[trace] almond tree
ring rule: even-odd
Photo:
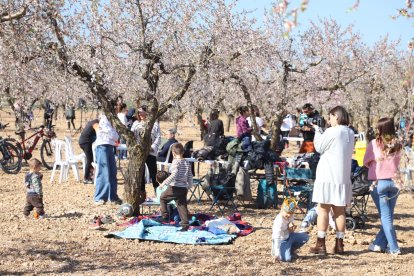
[[[120,133],[126,137],[130,159],[125,177],[125,200],[133,205],[136,211],[145,194],[140,192],[145,160],[150,150],[150,135],[154,122],[185,95],[189,89],[198,69],[209,60],[210,54],[208,50],[212,40],[206,30],[208,19],[214,15],[222,5],[226,6],[225,1],[194,1],[188,6],[188,1],[180,0],[157,1],[151,0],[119,1],[83,1],[71,0],[61,6],[51,2],[44,9],[45,16],[44,23],[48,25],[54,36],[50,48],[55,51],[58,64],[88,86],[90,92],[101,101],[103,110],[113,122]],[[110,100],[121,91],[148,104],[149,120],[141,139],[141,144],[137,143],[134,137],[111,112]]]
[[[385,38],[372,47],[367,47],[361,57],[360,64],[366,69],[367,73],[361,78],[351,85],[351,89],[344,94],[344,100],[347,104],[351,112],[356,115],[356,119],[362,122],[367,133],[372,126],[373,117],[383,117],[385,116],[394,117],[407,107],[410,99],[409,92],[404,85],[403,80],[408,67],[409,57],[397,49],[398,42],[390,42]],[[368,137],[369,140],[375,137]]]

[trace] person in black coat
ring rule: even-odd
[[[175,138],[176,130],[174,129],[169,129],[167,135],[168,140],[167,141],[162,147],[160,151],[158,152],[157,161],[164,162],[166,161],[166,159],[169,149],[171,145],[178,142]],[[173,158],[173,157],[171,153],[168,162],[169,163],[171,163]]]
[[[91,176],[93,159],[92,144],[96,139],[96,131],[95,131],[98,127],[99,122],[98,118],[93,120],[89,121],[83,129],[79,139],[79,145],[84,152],[86,156],[85,173],[83,183],[86,184],[93,184],[93,181]]]
[[[210,114],[210,121],[207,128],[207,133],[204,138],[205,146],[214,146],[218,144],[219,140],[223,137],[224,137],[224,128],[222,120],[218,119],[219,117],[219,113],[217,110],[213,110]]]

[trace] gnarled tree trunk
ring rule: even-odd
[[[230,131],[230,128],[233,121],[234,123],[234,115],[232,114],[226,114],[227,116],[225,128],[225,131],[228,132]]]

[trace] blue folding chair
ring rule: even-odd
[[[205,192],[202,187],[202,184],[204,180],[204,176],[199,179],[200,178],[193,178],[193,186],[189,191],[190,197],[189,195],[188,202],[189,202],[193,199],[195,199],[199,205],[200,203],[201,205],[201,200]]]
[[[215,207],[217,207],[223,216],[224,212],[225,214],[226,209],[232,210],[234,212],[238,212],[237,205],[235,201],[236,197],[235,196],[235,187],[227,187],[223,185],[217,185],[215,186],[211,186],[209,187],[211,192],[209,196],[212,200],[212,204],[209,210],[210,211]]]
[[[211,183],[214,185],[209,185],[206,192],[207,196],[212,200],[212,204],[209,210],[210,212],[216,206],[223,215],[226,209],[229,209],[237,212],[236,195],[235,181],[236,177],[234,174],[227,174],[226,178],[221,181],[221,184]]]
[[[298,209],[304,214],[310,209],[312,201],[312,197],[314,178],[314,174],[310,169],[306,168],[297,168],[285,167],[284,174],[283,197],[295,197],[298,204]],[[302,209],[306,207],[306,212]]]

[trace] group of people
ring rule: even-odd
[[[170,129],[168,130],[166,143],[160,148],[161,138],[161,131],[158,121],[155,121],[151,131],[151,140],[150,151],[145,163],[148,169],[152,184],[156,193],[160,184],[169,187],[162,192],[160,201],[163,217],[165,216],[166,202],[172,197],[176,200],[177,208],[181,218],[181,224],[185,231],[188,227],[188,217],[184,214],[188,214],[186,196],[187,190],[192,184],[192,173],[189,169],[189,163],[183,157],[183,146],[175,139],[176,129]],[[105,115],[100,115],[100,117],[87,123],[81,134],[79,140],[79,144],[86,156],[86,167],[84,179],[84,183],[96,183],[94,198],[95,204],[100,205],[108,202],[119,204],[122,202],[117,193],[117,180],[116,176],[117,170],[114,148],[118,141],[125,142],[124,138],[119,136]],[[137,143],[141,143],[141,138],[148,122],[148,113],[147,106],[141,106],[133,115],[127,117],[128,111],[125,104],[121,102],[115,108],[118,117],[123,124],[133,133]],[[170,176],[162,182],[157,176],[157,160],[164,161],[170,149],[173,157]],[[96,170],[92,168],[93,157],[92,144],[95,144],[95,156]],[[142,184],[140,188],[142,193],[145,195],[145,175],[143,175]],[[91,180],[94,170],[96,173],[95,181]],[[133,117],[132,122],[128,121]],[[119,153],[120,158],[123,153]]]
[[[316,245],[310,248],[310,253],[323,255],[327,253],[325,241],[329,222],[329,213],[332,212],[335,225],[336,235],[335,244],[332,251],[335,254],[344,254],[345,218],[346,207],[350,206],[352,197],[351,174],[351,167],[354,144],[354,132],[349,126],[349,115],[343,106],[337,106],[329,111],[329,126],[325,131],[317,124],[310,123],[309,127],[313,129],[314,137],[311,145],[320,155],[320,160],[317,167],[312,197],[313,202],[318,203],[317,234]],[[376,138],[368,143],[364,159],[364,164],[368,169],[368,179],[372,181],[371,194],[381,220],[381,227],[373,242],[369,245],[368,250],[376,252],[388,252],[393,255],[401,254],[397,241],[395,228],[393,222],[394,210],[399,193],[401,180],[399,174],[399,167],[402,146],[396,134],[393,118],[383,118],[378,121]],[[279,261],[290,261],[293,250],[307,242],[308,238],[305,233],[296,233],[292,218],[296,203],[293,199],[288,199],[282,204],[282,209],[274,221],[272,241],[272,255]]]
[[[318,204],[317,233],[316,245],[310,248],[310,253],[323,255],[327,253],[325,242],[329,219],[329,213],[332,212],[335,223],[336,237],[333,252],[337,254],[344,254],[345,218],[345,208],[350,205],[352,197],[351,176],[351,163],[354,146],[354,132],[349,126],[349,115],[343,106],[337,106],[329,111],[329,127],[324,130],[315,120],[307,121],[304,136],[308,137],[312,145],[307,147],[306,151],[312,148],[321,155],[317,169],[312,198]],[[364,164],[368,169],[368,178],[372,181],[371,194],[381,219],[381,227],[373,242],[369,245],[368,249],[375,252],[388,252],[394,255],[402,254],[397,241],[395,228],[393,224],[394,211],[400,189],[399,167],[402,146],[397,137],[393,118],[383,118],[378,121],[376,138],[369,142],[364,159]],[[162,221],[166,221],[168,217],[167,203],[175,199],[181,220],[182,230],[188,230],[187,192],[192,185],[192,174],[190,164],[184,157],[184,147],[175,138],[176,131],[172,128],[168,132],[168,141],[160,151],[160,124],[156,121],[151,131],[151,148],[146,162],[155,191],[160,184],[163,191],[160,197]],[[79,144],[87,158],[84,183],[93,183],[92,177],[93,171],[91,164],[93,160],[92,143],[96,145],[95,154],[96,170],[94,199],[96,204],[104,204],[109,201],[118,205],[122,202],[117,193],[117,167],[115,161],[114,147],[120,137],[105,115],[101,114],[98,118],[87,123],[79,139]],[[272,255],[279,261],[290,261],[294,249],[304,244],[308,239],[307,234],[295,232],[296,227],[293,223],[293,215],[296,205],[295,199],[286,199],[274,222],[272,240]],[[38,219],[44,216],[40,167],[40,160],[32,159],[29,163],[30,172],[25,175],[25,184],[27,188],[27,198],[23,214],[27,217],[35,207]],[[240,115],[236,121],[237,137],[242,141],[244,150],[250,149],[252,128],[247,119],[249,112],[247,108],[239,108]],[[130,129],[139,143],[148,121],[147,106],[142,106],[137,111]],[[217,112],[212,112],[205,142],[211,144],[225,133]],[[163,179],[157,178],[157,158],[163,158],[171,147],[172,157],[171,175]],[[118,109],[118,118],[128,127],[128,123],[120,114],[129,114],[122,103]],[[256,119],[259,128],[265,125]],[[140,187],[145,191],[145,185]]]
[[[53,121],[53,119],[57,120],[57,109],[60,106],[47,99],[45,99],[42,106],[43,106],[44,111],[43,120],[43,125],[48,128],[51,128]],[[72,126],[72,130],[76,130],[75,124],[74,122],[76,118],[76,108],[75,103],[71,100],[64,105],[64,110],[67,126],[67,131],[71,130],[71,126]],[[80,100],[79,105],[80,108],[83,108],[82,104],[84,100]]]

